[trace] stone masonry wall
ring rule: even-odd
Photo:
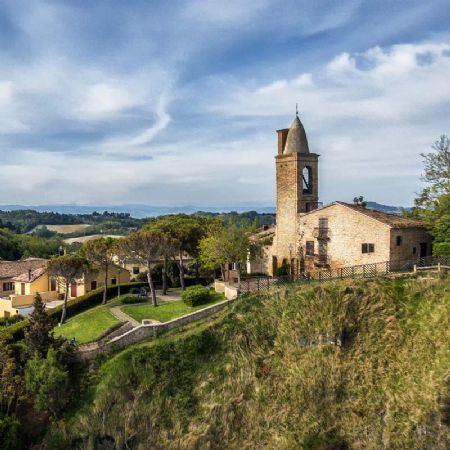
[[[208,317],[224,309],[231,304],[234,300],[226,300],[224,301],[195,312],[167,322],[159,324],[143,325],[136,327],[120,336],[116,337],[110,341],[103,344],[96,342],[80,346],[80,352],[83,359],[90,359],[101,353],[112,353],[122,349],[130,345],[141,341],[149,337],[156,337],[161,334],[178,327],[194,322],[203,318]]]
[[[319,225],[319,218],[328,218],[328,226],[327,253],[331,259],[331,267],[342,267],[386,261],[390,259],[390,227],[372,218],[339,204],[336,204],[299,217],[299,229],[302,236],[301,243],[302,247],[306,250],[306,241],[314,241],[314,253],[318,253],[317,229]],[[375,245],[375,253],[361,253],[361,243],[371,243]]]

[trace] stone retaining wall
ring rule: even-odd
[[[81,357],[84,359],[90,359],[94,357],[98,354],[110,354],[122,349],[132,344],[137,343],[149,337],[156,337],[168,331],[212,315],[224,309],[235,300],[226,300],[200,310],[172,320],[164,323],[145,325],[141,325],[130,330],[119,336],[117,336],[107,342],[95,342],[83,345],[79,347]]]

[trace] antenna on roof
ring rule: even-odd
[[[296,115],[298,118],[298,103],[296,103]]]

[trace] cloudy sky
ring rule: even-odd
[[[275,192],[274,177],[274,156],[276,152],[276,129],[288,127],[294,116],[297,101],[312,151],[320,154],[320,196],[322,201],[351,200],[356,194],[387,204],[410,205],[421,185],[419,179],[422,168],[420,155],[443,133],[450,134],[450,2],[446,0],[361,1],[311,0],[189,0],[99,0],[55,1],[33,0],[0,0],[0,204],[37,204],[60,203],[95,204],[202,205],[273,204]]]

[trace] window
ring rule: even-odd
[[[364,243],[361,245],[362,253],[374,253],[375,249],[374,251],[375,248],[373,243]]]
[[[12,282],[4,282],[3,285],[3,291],[13,291],[14,289],[14,283]]]
[[[56,281],[55,279],[51,279],[50,284],[50,290],[52,291],[56,291]]]
[[[138,268],[137,266],[132,268],[132,273],[135,275],[139,274],[140,272],[139,266]]]
[[[303,185],[303,193],[310,194],[312,193],[312,168],[309,166],[305,166],[303,169],[302,173]]]
[[[116,279],[115,277],[111,279],[111,283],[112,285],[116,285],[117,283],[117,277]]]
[[[96,280],[92,280],[91,283],[91,290],[95,290],[97,287],[97,282]]]
[[[319,218],[319,228],[322,229],[327,229],[328,227],[328,218],[327,218],[321,217],[323,218]]]
[[[396,244],[397,246],[401,246],[402,242],[402,236],[396,236]]]
[[[306,241],[306,255],[310,256],[314,256],[314,241]]]
[[[412,250],[413,255],[415,255],[417,251],[416,247],[413,247],[413,252]]]

